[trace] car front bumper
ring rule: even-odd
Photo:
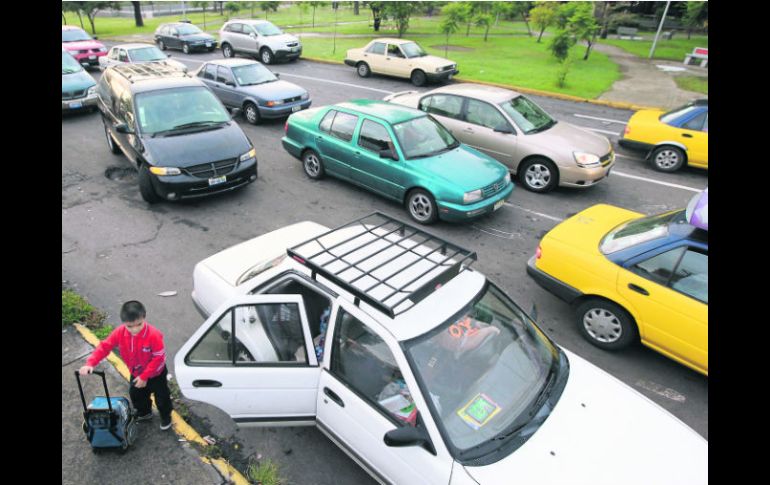
[[[92,67],[99,67],[99,58],[107,55],[107,51],[94,53],[75,54],[70,51],[74,58],[82,65],[86,65]]]
[[[295,112],[304,110],[310,107],[312,101],[309,98],[308,100],[290,103],[276,107],[258,106],[260,117],[268,119],[279,118],[288,116]],[[299,106],[299,110],[295,108]]]
[[[211,40],[213,41],[210,41],[210,46],[207,46],[206,43],[195,44],[189,43],[188,44],[190,51],[208,50],[212,50],[217,48],[219,42]]]
[[[163,176],[151,175],[152,185],[159,197],[169,200],[175,200],[201,197],[236,189],[255,181],[258,173],[258,163],[256,157],[240,163],[236,169],[225,175],[226,181],[210,186],[209,179],[201,178],[186,174]]]
[[[511,196],[515,184],[509,183],[507,187],[493,196],[473,204],[458,204],[437,200],[439,218],[445,221],[460,222],[469,220],[495,211],[501,207],[503,202]]]
[[[584,168],[576,166],[563,167],[559,167],[559,185],[564,187],[577,188],[585,188],[590,187],[607,178],[615,164],[614,160],[606,166],[602,166],[593,168]]]
[[[349,66],[354,67],[356,66],[356,61],[351,59],[346,59],[345,58],[344,63]]]
[[[541,286],[547,290],[568,303],[571,303],[584,294],[583,293],[540,270],[536,266],[536,256],[532,256],[528,261],[527,266],[527,273]]]
[[[457,68],[437,73],[426,73],[426,77],[430,82],[434,82],[447,81],[460,72]]]
[[[97,94],[92,95],[79,98],[68,99],[66,100],[62,99],[62,111],[75,111],[83,109],[93,108],[97,106]]]
[[[278,61],[288,60],[298,58],[302,55],[302,47],[297,51],[292,51],[288,49],[279,49],[274,52],[275,59]]]

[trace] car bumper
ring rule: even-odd
[[[85,65],[93,67],[99,67],[99,58],[105,56],[108,52],[89,53],[85,54],[79,54],[75,55],[70,52],[81,65]]]
[[[356,66],[356,61],[351,59],[346,59],[345,58],[344,63],[349,66],[354,67]]]
[[[210,315],[205,311],[203,307],[198,301],[195,294],[195,293],[194,289],[191,294],[191,298],[195,308],[198,312],[202,318],[204,320],[208,319]]]
[[[625,138],[622,138],[622,134],[621,137],[618,141],[618,144],[623,147],[632,150],[650,152],[654,147],[654,145]]]
[[[583,168],[575,166],[567,167],[559,167],[559,186],[575,188],[585,188],[590,187],[607,178],[615,164],[614,160],[609,165],[593,168]]]
[[[84,109],[92,108],[97,106],[98,99],[96,94],[85,97],[63,100],[62,101],[62,111],[74,111]]]
[[[302,53],[302,47],[298,51],[294,52],[290,50],[286,49],[286,50],[281,49],[274,52],[275,59],[279,61],[294,59],[300,57]]]
[[[426,73],[426,76],[429,81],[434,82],[446,81],[450,79],[454,76],[460,73],[460,71],[456,69],[452,70],[449,70],[438,73]]]
[[[507,187],[497,194],[474,204],[459,204],[441,201],[437,201],[439,214],[439,218],[446,221],[460,222],[469,220],[495,211],[501,207],[503,202],[511,196],[515,184],[509,183]]]
[[[218,45],[218,41],[210,41],[211,46],[207,46],[205,43],[199,44],[188,44],[191,51],[207,50],[211,50],[216,49]]]
[[[312,100],[306,100],[304,101],[292,103],[273,108],[274,107],[258,106],[260,117],[268,119],[285,117],[290,115],[293,113],[309,108],[311,104]]]
[[[295,157],[299,159],[302,151],[304,147],[288,137],[284,136],[281,140],[283,148],[290,154]]]
[[[581,292],[538,269],[535,264],[536,256],[532,256],[528,261],[527,266],[527,273],[541,286],[563,300],[569,303],[573,302],[578,298],[583,295]]]
[[[158,195],[166,200],[175,200],[201,197],[236,189],[255,181],[257,177],[257,170],[258,166],[257,159],[253,158],[239,164],[237,169],[225,175],[226,181],[213,185],[209,185],[209,179],[205,179],[186,174],[167,176],[151,176],[152,185]]]

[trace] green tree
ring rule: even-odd
[[[475,25],[479,27],[483,27],[485,30],[484,37],[484,41],[487,42],[488,38],[488,34],[493,20],[493,16],[488,13],[478,13],[475,18]]]
[[[529,24],[529,12],[531,8],[531,2],[527,1],[517,1],[511,3],[511,13],[514,17],[519,15],[525,23],[529,35],[531,38],[532,34]]]
[[[83,22],[80,9],[80,4],[83,2],[62,2],[62,14],[64,18],[64,12],[71,12],[75,13],[78,17],[81,28],[85,29],[84,28]],[[65,22],[66,24],[66,17]]]
[[[536,5],[530,12],[530,18],[532,21],[540,30],[537,42],[540,43],[543,34],[547,27],[553,25],[556,19],[556,14],[558,6],[556,3],[552,2],[541,1],[536,3]]]
[[[273,12],[277,12],[280,2],[276,1],[262,1],[258,3],[260,3],[260,7],[265,13],[265,19],[267,20],[268,16],[268,12],[272,11]]]
[[[582,60],[587,60],[589,56],[596,35],[601,27],[596,21],[593,11],[595,4],[588,2],[576,2],[577,5],[573,14],[569,19],[568,26],[570,31],[576,40],[584,41],[588,45]]]
[[[368,5],[372,13],[373,21],[373,27],[375,32],[379,32],[380,24],[382,19],[383,11],[385,6],[385,2],[379,1],[369,1],[364,3]]]
[[[687,29],[687,39],[690,40],[692,31],[698,28],[701,28],[707,26],[708,18],[708,2],[690,1],[686,3],[686,11],[682,19],[683,23]]]
[[[569,59],[569,50],[576,42],[573,34],[566,30],[560,30],[553,38],[549,46],[549,48],[553,56],[559,61],[560,65],[557,71],[557,83],[559,87],[564,87],[567,74],[571,66],[571,62]]]
[[[232,2],[226,2],[224,6],[225,11],[227,11],[227,14],[226,19],[229,20],[231,16],[235,15],[239,12],[241,8],[241,4],[239,2],[235,2],[231,1]]]
[[[207,1],[194,1],[190,4],[195,8],[200,8],[202,9],[203,17],[203,30],[207,29],[206,28],[206,7],[208,3]]]
[[[383,13],[385,17],[393,19],[395,21],[398,31],[398,37],[401,38],[408,28],[410,17],[415,8],[417,2],[386,2],[384,8]]]
[[[314,25],[316,9],[323,6],[326,6],[328,2],[318,1],[310,1],[308,3],[312,9],[312,26],[314,29]]]
[[[495,21],[494,25],[497,26],[501,16],[504,20],[505,19],[512,16],[513,10],[513,6],[512,2],[498,1],[492,3],[490,7],[490,13],[495,16]]]
[[[446,35],[445,50],[445,58],[448,54],[449,36],[457,31],[461,22],[463,22],[466,14],[466,8],[460,3],[451,3],[442,8],[443,19],[441,21],[439,29],[441,33]]]
[[[84,1],[82,2],[71,2],[79,5],[79,11],[82,11],[87,17],[91,26],[92,34],[96,35],[95,24],[95,17],[98,12],[109,9],[119,9],[119,2],[96,2]]]

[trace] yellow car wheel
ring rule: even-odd
[[[685,154],[681,149],[673,146],[662,146],[657,148],[651,153],[650,160],[654,168],[659,171],[668,173],[677,171],[685,164]]]
[[[627,347],[638,340],[638,330],[634,321],[627,311],[618,305],[609,301],[597,298],[592,298],[581,303],[576,310],[578,328],[584,338],[597,347],[607,350],[620,350]]]

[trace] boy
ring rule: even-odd
[[[132,403],[138,414],[138,421],[150,420],[152,416],[150,394],[154,393],[161,420],[160,430],[168,430],[171,426],[172,405],[167,380],[167,371],[165,363],[165,352],[162,333],[145,321],[146,313],[145,307],[138,301],[127,301],[121,308],[120,317],[124,323],[116,329],[96,347],[84,366],[79,369],[80,375],[84,376],[91,373],[96,365],[118,345],[121,357],[128,367],[131,374],[129,394]]]

